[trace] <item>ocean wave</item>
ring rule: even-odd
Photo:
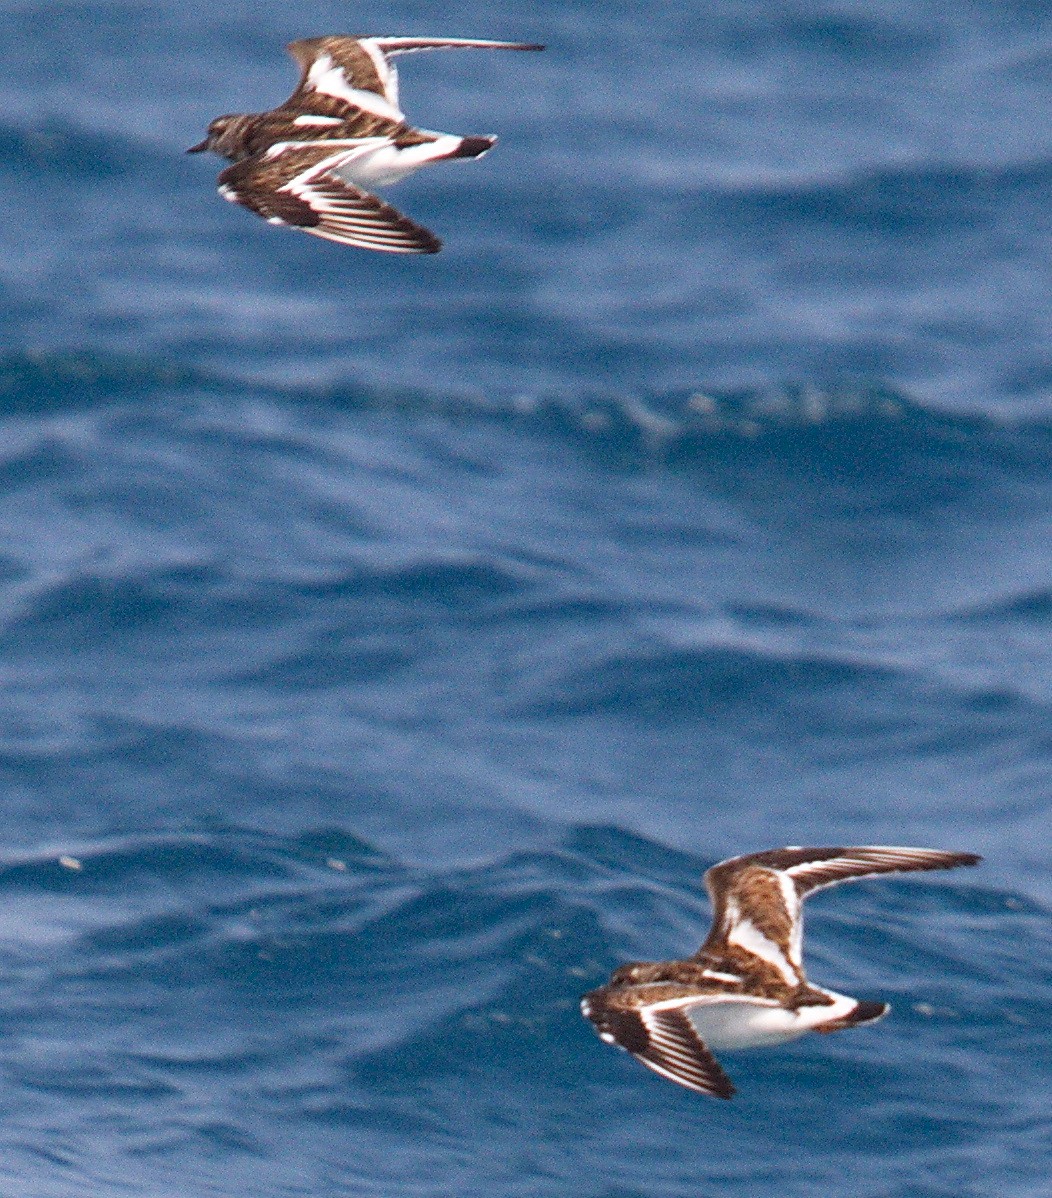
[[[157,149],[116,133],[103,133],[82,127],[68,120],[54,117],[26,127],[0,123],[0,168],[25,172],[37,180],[42,176],[66,180],[72,176],[82,183],[120,179],[143,170],[144,165],[160,163],[161,156]]]
[[[83,407],[104,407],[120,401],[150,399],[159,392],[191,389],[199,383],[216,393],[223,385],[218,377],[200,374],[192,368],[161,359],[121,355],[110,355],[84,350],[70,351],[10,352],[0,355],[0,413],[43,413]]]
[[[683,722],[691,727],[732,729],[766,744],[807,745],[845,761],[881,751],[928,756],[1003,743],[1021,734],[1042,738],[1052,729],[1052,707],[1022,686],[991,680],[982,673],[903,660],[893,651],[835,652],[775,641],[760,645],[747,632],[734,639],[726,633],[691,647],[673,647],[656,640],[624,653],[607,644],[547,672],[539,682],[523,686],[527,694],[508,703],[507,714],[514,719],[610,721],[649,725],[663,732]]]
[[[826,388],[815,385],[655,396],[608,393],[487,395],[482,388],[468,393],[445,389],[387,388],[373,384],[302,381],[293,386],[210,371],[168,358],[120,355],[78,350],[0,354],[0,404],[3,410],[19,412],[153,398],[157,392],[181,393],[200,401],[211,395],[222,402],[238,396],[286,402],[295,408],[382,412],[512,424],[525,430],[556,431],[599,447],[645,452],[656,459],[674,462],[733,449],[760,457],[770,451],[802,457],[823,449],[856,455],[859,470],[878,468],[881,455],[914,451],[969,458],[985,452],[999,459],[1046,460],[1052,451],[1052,420],[1039,413],[1027,415],[953,411],[925,404],[877,383]]]
[[[767,233],[783,224],[794,229],[802,225],[822,225],[838,231],[871,228],[885,233],[906,232],[913,236],[926,232],[942,237],[970,227],[970,222],[1003,216],[1006,195],[1016,207],[1037,204],[1052,182],[1052,158],[1037,156],[1005,163],[939,162],[926,157],[911,164],[843,171],[833,176],[780,179],[777,175],[741,180],[721,179],[701,193],[714,221],[731,221],[736,229],[762,224]]]
[[[954,617],[964,623],[976,625],[1002,625],[1006,622],[1030,624],[1040,627],[1052,621],[1052,587],[1036,587],[1031,589],[1009,594],[954,612]]]
[[[1052,928],[1048,911],[982,877],[913,879],[846,888],[813,903],[808,944],[812,971],[822,982],[893,1002],[893,1014],[876,1032],[813,1037],[771,1053],[727,1054],[741,1093],[735,1105],[708,1104],[658,1079],[598,1041],[578,1011],[579,997],[625,958],[676,956],[694,949],[709,919],[698,878],[710,860],[607,825],[572,825],[551,847],[508,853],[457,868],[403,863],[335,827],[276,837],[231,826],[206,832],[83,843],[10,860],[0,869],[0,899],[33,902],[37,919],[58,920],[69,906],[60,952],[49,937],[3,937],[5,1019],[17,1015],[19,1032],[8,1041],[8,1075],[45,1137],[54,1131],[48,1103],[61,1096],[65,1129],[83,1120],[110,1119],[112,1134],[160,1161],[215,1150],[229,1170],[258,1159],[269,1176],[303,1158],[341,1160],[370,1161],[388,1180],[410,1180],[437,1168],[455,1178],[468,1151],[472,1170],[514,1193],[523,1129],[533,1129],[534,1170],[567,1180],[584,1159],[606,1177],[612,1141],[639,1145],[620,1166],[625,1185],[642,1187],[647,1171],[678,1195],[676,1177],[695,1151],[729,1182],[749,1183],[766,1174],[772,1120],[791,1129],[795,1147],[886,1181],[888,1165],[880,1148],[893,1133],[902,1146],[892,1172],[902,1180],[935,1153],[942,1171],[960,1169],[975,1142],[993,1152],[1044,1103],[1040,1064],[1045,1027]],[[664,1144],[660,1130],[687,1120],[693,1145],[647,1165],[648,1145]],[[736,1130],[733,1162],[718,1150],[729,1126]],[[825,1125],[831,1108],[840,1111],[835,1147]]]
[[[254,1068],[256,1032],[284,1039],[294,1059],[309,1053],[318,1033],[341,1035],[340,1051],[361,1087],[392,1091],[438,1075],[491,1087],[512,1077],[531,1088],[539,1071],[547,1085],[578,1091],[583,1068],[588,1091],[605,1082],[643,1092],[651,1080],[593,1041],[577,1010],[578,998],[627,955],[670,956],[693,950],[708,920],[698,881],[709,861],[606,826],[576,826],[559,845],[451,870],[404,866],[348,833],[323,830],[288,839],[230,830],[75,847],[70,853],[17,860],[0,868],[0,896],[49,896],[75,905],[83,922],[59,958],[42,936],[33,975],[15,969],[25,987],[43,971],[60,1004],[72,987],[92,987],[87,1037],[104,1036],[123,1008],[148,1001],[170,1013],[164,1040],[135,1048],[154,1085],[163,1088],[186,1076],[198,1002],[206,1001],[228,1037],[240,1023],[244,1069]],[[817,971],[862,988],[883,990],[895,999],[898,1013],[882,1044],[815,1045],[808,1055],[819,1060],[877,1059],[886,1071],[881,1089],[907,1092],[919,1075],[912,1054],[901,1054],[905,1040],[920,1037],[949,1051],[955,1038],[1003,1024],[1006,1001],[1016,1010],[1009,1034],[1016,1046],[1041,1035],[1039,994],[1044,983],[1032,971],[1052,933],[1047,912],[1022,898],[993,890],[980,876],[849,888],[815,906],[811,934]],[[7,939],[5,953],[29,961],[34,948]],[[772,1081],[785,1071],[773,1057],[756,1067]],[[991,957],[977,951],[995,931],[999,950]],[[214,1045],[197,1068],[214,1071]],[[96,926],[85,926],[90,899],[95,903]]]

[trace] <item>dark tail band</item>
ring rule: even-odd
[[[829,1033],[872,1022],[880,1019],[888,1013],[891,1007],[887,1003],[868,1001],[859,1001],[854,1009],[849,1013],[836,1021],[818,1026],[814,1030],[821,1033]]]
[[[486,153],[495,143],[497,138],[493,136],[469,136],[462,139],[460,144],[456,151],[449,156],[452,158],[476,158]]]

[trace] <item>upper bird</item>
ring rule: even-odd
[[[397,72],[391,59],[398,54],[441,48],[542,50],[542,45],[471,39],[328,36],[295,41],[287,47],[303,71],[295,91],[281,106],[265,113],[223,115],[210,122],[206,139],[186,152],[213,151],[235,162],[218,175],[219,193],[275,224],[289,225],[323,238],[368,249],[401,253],[435,253],[442,247],[439,238],[372,194],[370,188],[393,184],[428,163],[448,159],[481,157],[497,141],[493,136],[460,137],[411,127],[399,106]]]
[[[587,994],[580,1005],[604,1041],[621,1046],[655,1072],[692,1090],[729,1099],[736,1090],[710,1050],[772,1045],[794,1039],[808,1031],[831,1032],[880,1019],[890,1009],[886,1003],[857,1000],[809,983],[802,964],[802,901],[813,891],[849,880],[877,874],[953,868],[980,862],[976,854],[916,848],[871,846],[863,847],[780,848],[730,859],[711,867],[704,879],[715,912],[707,940],[690,960],[628,963],[615,970],[608,984]]]

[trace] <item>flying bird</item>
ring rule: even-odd
[[[810,1031],[831,1032],[879,1020],[890,1008],[884,1002],[860,1001],[813,984],[807,979],[802,962],[802,902],[812,891],[870,875],[975,865],[982,859],[975,854],[916,848],[870,846],[866,847],[780,848],[726,860],[709,869],[704,880],[714,908],[713,924],[702,947],[688,960],[628,963],[615,970],[608,984],[585,995],[580,1007],[604,1041],[625,1049],[651,1070],[692,1090],[728,1100],[736,1090],[714,1055],[712,1050],[768,1046],[792,1040]]]
[[[269,112],[218,116],[209,124],[207,137],[186,153],[212,151],[234,162],[218,175],[218,190],[225,199],[241,204],[273,224],[290,226],[329,240],[368,249],[400,253],[435,253],[442,248],[439,238],[373,194],[371,189],[393,184],[431,162],[483,156],[497,140],[492,136],[460,136],[419,129],[409,124],[399,105],[397,72],[392,60],[396,55],[432,49],[463,48],[538,51],[543,45],[457,38],[363,37],[331,35],[292,42],[287,48],[302,69],[298,85],[286,102]]]

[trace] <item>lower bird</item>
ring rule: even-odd
[[[714,1055],[712,1050],[768,1046],[792,1040],[810,1031],[831,1032],[875,1021],[890,1010],[886,1003],[857,1000],[813,984],[806,978],[802,962],[802,901],[815,890],[871,875],[975,865],[982,859],[975,854],[916,848],[870,846],[862,847],[781,848],[725,860],[706,872],[705,884],[714,908],[713,926],[701,948],[688,960],[628,963],[615,970],[608,984],[587,994],[580,1005],[604,1041],[622,1047],[653,1071],[692,1090],[729,1100],[736,1090]]]
[[[287,101],[269,112],[223,115],[209,123],[207,137],[186,153],[210,150],[233,161],[217,178],[221,196],[246,207],[273,224],[291,226],[325,239],[363,248],[398,253],[434,253],[442,248],[440,239],[371,193],[373,188],[393,184],[431,162],[483,156],[497,140],[492,136],[456,136],[411,127],[399,106],[397,72],[391,59],[400,54],[433,49],[460,48],[536,51],[545,48],[537,44],[454,38],[362,37],[331,35],[292,42],[287,48],[302,69],[299,83]]]

